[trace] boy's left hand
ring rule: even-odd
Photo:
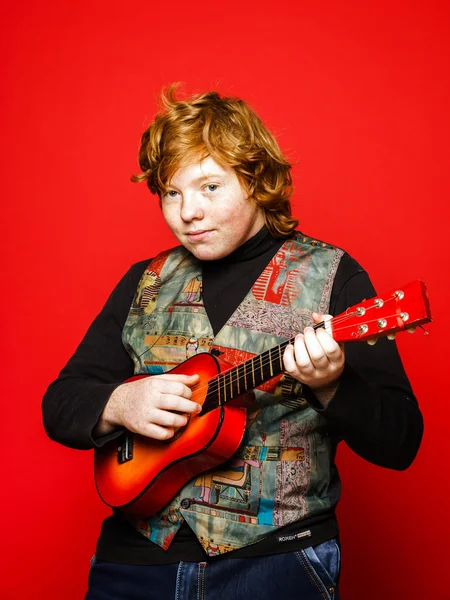
[[[288,345],[283,356],[285,371],[297,380],[308,386],[315,392],[332,388],[335,389],[344,368],[345,360],[343,345],[339,344],[322,328],[315,330],[311,327],[306,327],[303,333],[296,336],[294,345]],[[321,315],[317,313],[312,313],[313,318],[316,323],[333,318],[329,315]]]

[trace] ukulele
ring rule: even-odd
[[[288,344],[293,344],[295,337],[236,366],[231,366],[210,353],[196,354],[169,372],[191,375],[199,374],[200,380],[192,389],[192,400],[202,405],[201,413],[190,416],[188,423],[177,431],[169,441],[155,440],[126,430],[117,438],[95,450],[94,465],[96,486],[100,497],[107,505],[133,514],[149,516],[161,510],[191,478],[223,463],[236,452],[243,438],[246,422],[245,394],[270,379],[283,373],[283,353]],[[431,312],[425,284],[418,280],[387,294],[363,301],[331,319],[314,325],[314,329],[324,328],[339,342],[366,341],[372,345],[380,337],[394,338],[396,333],[407,330],[412,332],[418,326],[431,321]],[[150,375],[138,375],[126,381],[138,379]]]

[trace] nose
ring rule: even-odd
[[[199,195],[195,193],[184,193],[181,204],[180,213],[181,219],[186,222],[203,219],[204,213],[203,198]]]

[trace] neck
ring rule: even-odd
[[[284,369],[283,360],[283,355],[287,346],[294,343],[296,337],[294,337],[246,361],[219,374],[208,382],[208,391],[205,402],[203,405],[202,415],[210,411],[259,386],[266,381],[282,373]],[[312,326],[316,329],[324,327],[324,322]]]

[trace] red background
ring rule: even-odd
[[[188,93],[213,89],[249,100],[277,136],[284,151],[295,164],[295,209],[303,231],[344,247],[366,267],[380,292],[419,277],[428,283],[434,316],[429,335],[405,335],[398,340],[406,367],[424,413],[426,430],[419,456],[407,472],[395,473],[370,465],[342,446],[337,456],[345,489],[339,511],[343,546],[342,596],[344,600],[450,599],[443,561],[448,545],[448,421],[445,316],[448,286],[446,202],[449,190],[449,3],[444,1],[314,2],[279,0],[275,3],[198,0],[173,3],[100,0],[79,0],[71,6],[52,0],[2,2],[3,19],[0,43],[3,66],[1,177],[3,202],[2,237],[6,259],[2,268],[3,343],[2,480],[2,576],[0,596],[6,600],[39,598],[75,600],[83,597],[88,569],[102,517],[108,512],[97,499],[92,479],[92,454],[65,449],[47,439],[41,425],[40,400],[49,382],[55,378],[118,279],[132,262],[151,256],[173,242],[146,187],[128,182],[135,169],[139,136],[154,114],[156,93],[171,81],[183,81]]]

